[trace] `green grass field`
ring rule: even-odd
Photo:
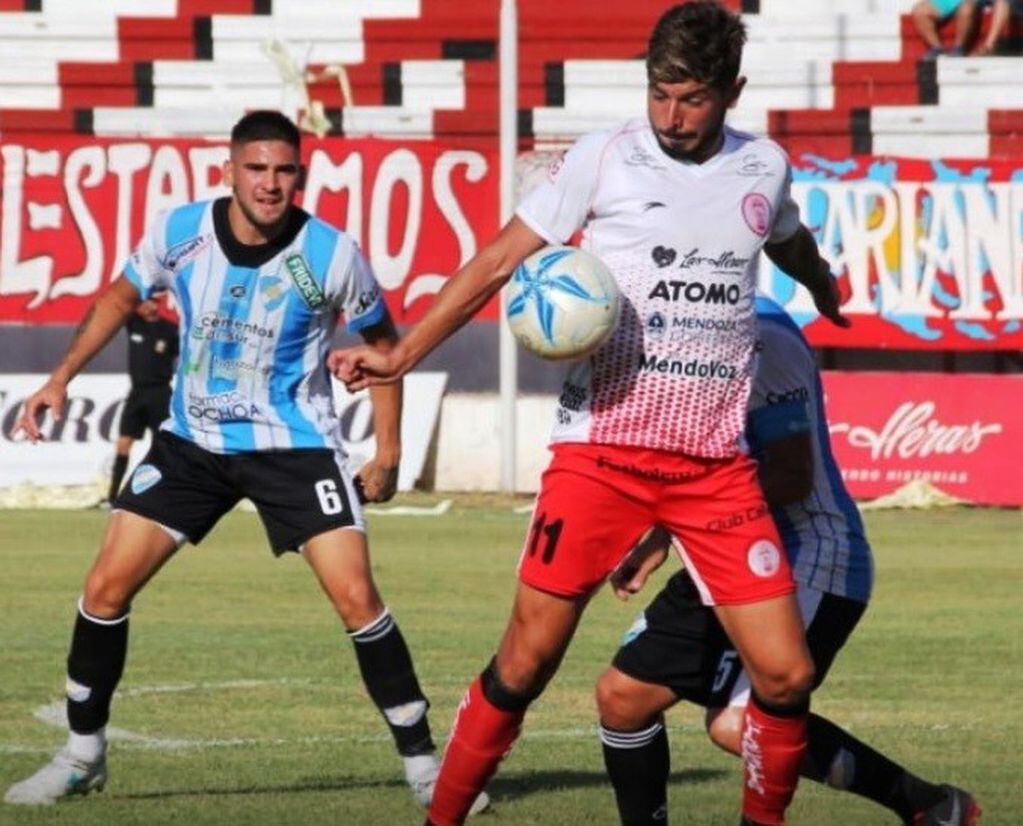
[[[129,734],[110,748],[110,781],[104,793],[37,810],[0,805],[1,824],[418,824],[422,818],[400,778],[400,766],[381,721],[362,691],[350,645],[304,563],[296,555],[274,561],[255,515],[236,513],[225,519],[202,547],[184,549],[135,602],[128,663],[111,724]],[[1023,675],[1023,517],[1018,511],[955,510],[932,513],[873,513],[867,519],[879,565],[875,601],[814,702],[817,709],[928,778],[950,781],[974,790],[985,809],[985,824],[1023,823],[1021,679]],[[498,498],[462,500],[443,518],[370,517],[377,581],[410,642],[424,688],[432,699],[434,733],[444,734],[464,686],[487,662],[503,626],[513,588],[515,563],[527,517]],[[0,613],[3,631],[0,658],[0,787],[28,774],[63,741],[62,732],[32,716],[38,708],[59,702],[75,599],[101,533],[104,515],[96,512],[6,511],[0,517]],[[592,686],[642,602],[623,605],[604,592],[595,599],[558,676],[527,718],[525,735],[492,785],[493,810],[476,821],[480,826],[531,824],[614,824],[617,819],[596,736]],[[670,803],[672,824],[734,824],[737,820],[739,762],[715,750],[702,735],[698,710],[679,706],[670,719],[673,763]],[[803,783],[791,811],[791,824],[895,824],[890,814],[855,797]]]

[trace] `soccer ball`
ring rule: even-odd
[[[548,246],[528,257],[517,267],[506,289],[506,316],[513,334],[526,349],[538,356],[552,360],[576,359],[588,354],[602,345],[617,324],[621,308],[621,296],[612,274],[600,260],[586,251],[571,246]]]

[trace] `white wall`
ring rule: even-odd
[[[496,491],[500,489],[500,452],[498,394],[447,394],[442,402],[435,447],[433,487],[438,490]],[[547,444],[557,400],[552,396],[521,396],[517,402],[517,447],[516,490],[531,492],[538,490],[540,475],[548,460]]]

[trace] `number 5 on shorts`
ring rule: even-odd
[[[314,485],[314,489],[316,493],[322,512],[327,515],[333,515],[341,513],[344,509],[344,503],[342,498],[338,491],[337,484],[335,480],[327,478],[317,481]]]

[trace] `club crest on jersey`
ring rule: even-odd
[[[158,469],[152,465],[148,464],[143,464],[138,467],[132,475],[131,488],[132,492],[137,495],[142,493],[156,485],[161,480],[162,475]]]
[[[743,217],[748,227],[758,236],[766,236],[770,226],[771,209],[767,197],[757,192],[750,192],[743,199],[741,209]]]
[[[326,298],[316,281],[311,271],[301,255],[296,254],[285,258],[285,266],[301,296],[310,308],[316,310],[322,308],[326,303]]]
[[[287,285],[282,279],[275,276],[263,276],[259,282],[259,291],[264,301],[265,308],[269,311],[273,311],[283,303],[287,296]]]

